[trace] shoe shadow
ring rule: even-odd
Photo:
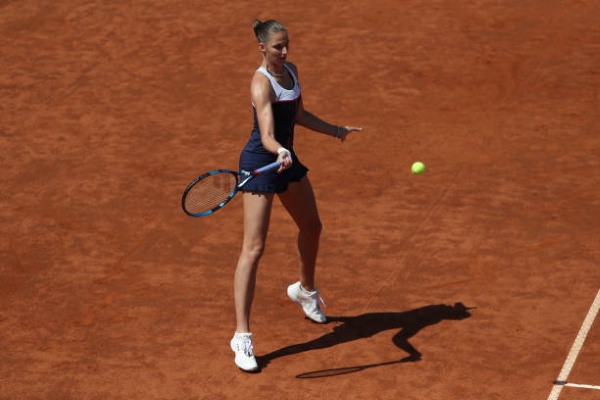
[[[405,357],[396,361],[358,366],[329,370],[316,371],[298,375],[297,378],[310,378],[339,375],[358,371],[378,366],[407,362],[421,361],[422,355],[414,346],[410,344],[409,339],[428,326],[434,325],[444,320],[462,320],[471,316],[470,309],[460,302],[453,305],[432,305],[404,312],[388,312],[368,313],[355,316],[339,316],[328,317],[327,323],[342,323],[333,327],[333,331],[308,342],[290,345],[261,356],[256,357],[260,367],[264,368],[272,361],[278,358],[304,352],[332,347],[344,343],[372,336],[381,332],[394,329],[401,329],[393,336],[392,340],[395,346],[407,353]]]

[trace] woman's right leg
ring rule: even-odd
[[[242,249],[235,272],[234,281],[234,293],[237,325],[236,332],[241,333],[250,333],[250,313],[255,291],[256,275],[259,262],[264,250],[268,230],[273,198],[273,194],[264,193],[260,194],[244,192],[243,197],[244,221],[244,236]]]

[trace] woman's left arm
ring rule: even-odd
[[[308,129],[332,136],[344,141],[350,132],[363,130],[361,127],[347,126],[339,126],[328,123],[310,112],[304,109],[302,100],[300,100],[300,104],[296,116],[296,123]],[[292,68],[298,80],[298,71],[294,64],[289,63]]]
[[[301,101],[297,114],[296,123],[307,128],[324,134],[329,135],[344,141],[349,133],[353,131],[359,131],[363,129],[361,127],[347,126],[339,126],[331,124],[321,119],[307,110],[305,110]]]

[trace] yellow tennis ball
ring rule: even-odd
[[[415,175],[423,173],[425,170],[425,165],[421,162],[414,162],[411,169],[413,174],[415,174]]]

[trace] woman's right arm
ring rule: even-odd
[[[274,118],[272,108],[272,99],[274,95],[272,89],[270,82],[263,74],[256,72],[251,82],[251,99],[256,111],[263,147],[268,151],[274,154],[278,154],[278,159],[281,163],[280,171],[291,167],[292,161],[290,153],[280,151],[283,146],[276,140],[275,135]]]

